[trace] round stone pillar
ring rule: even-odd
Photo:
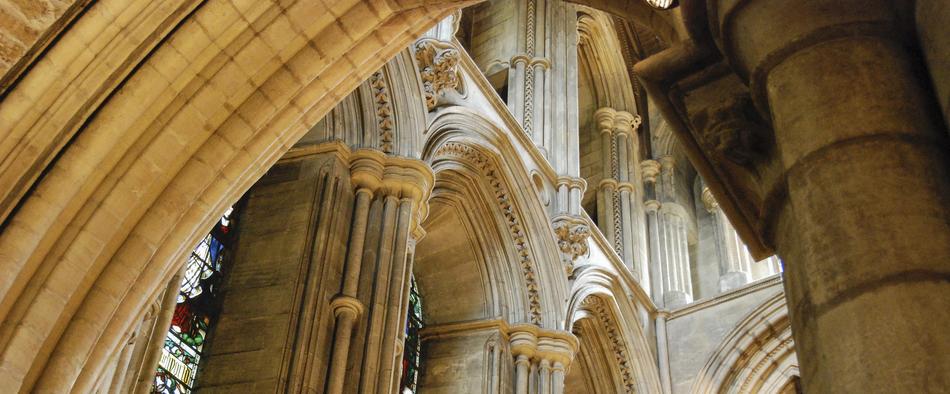
[[[899,19],[901,2],[878,0],[723,0],[709,2],[719,45],[740,76],[747,78],[755,105],[772,119],[779,176],[765,185],[775,211],[767,216],[768,236],[786,263],[785,285],[805,393],[864,392],[929,392],[950,386],[950,344],[945,330],[950,324],[950,165],[947,135],[918,54],[914,50],[913,28]]]

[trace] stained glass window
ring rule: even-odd
[[[406,326],[406,334],[404,343],[403,352],[401,385],[400,394],[416,393],[422,355],[421,352],[421,342],[419,336],[419,331],[423,326],[422,301],[413,277],[410,284],[409,302]]]
[[[219,310],[218,289],[222,281],[222,272],[233,236],[233,208],[229,208],[210,232],[194,248],[187,261],[170,328],[167,334],[155,379],[152,392],[169,394],[190,393],[193,386],[202,352],[209,330],[213,324]]]

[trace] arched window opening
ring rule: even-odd
[[[220,309],[219,290],[223,276],[222,270],[231,254],[234,231],[234,208],[229,208],[208,234],[199,242],[188,258],[170,328],[166,336],[155,378],[152,392],[170,394],[191,393],[206,340]]]
[[[400,388],[400,394],[412,394],[417,392],[418,382],[420,371],[422,355],[421,343],[419,333],[423,326],[423,311],[422,300],[417,287],[415,279],[413,277],[410,284],[409,301],[406,325],[405,330],[405,337],[403,349],[402,372]]]

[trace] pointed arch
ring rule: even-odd
[[[528,171],[514,147],[509,135],[489,120],[463,107],[451,107],[438,112],[430,123],[423,159],[430,162],[436,175],[436,187],[432,195],[437,202],[441,196],[452,195],[452,185],[468,184],[477,186],[478,190],[470,190],[463,195],[481,198],[483,206],[491,206],[489,211],[475,211],[478,216],[469,218],[481,223],[481,228],[491,228],[500,235],[496,240],[504,252],[506,263],[500,272],[510,272],[510,284],[519,284],[498,291],[516,291],[502,297],[510,301],[522,300],[524,308],[511,306],[506,317],[511,323],[528,322],[547,328],[560,328],[563,320],[563,301],[567,286],[566,275],[562,267],[551,227],[539,196],[534,192]]]
[[[599,266],[586,266],[577,272],[568,312],[569,318],[568,325],[572,330],[579,329],[578,335],[581,345],[582,354],[580,358],[592,366],[591,371],[598,369],[612,372],[610,381],[614,383],[609,392],[647,393],[660,392],[659,374],[651,341],[647,337],[648,326],[652,321],[649,317],[643,318],[647,311],[632,304],[614,272]],[[597,365],[592,363],[598,360],[609,363]]]
[[[465,2],[380,2],[375,10],[363,2],[328,13],[326,2],[307,0],[279,3],[266,2],[103,0],[92,3],[10,87],[0,109],[0,254],[0,317],[0,386],[12,391],[90,391],[141,311],[181,265],[190,248],[224,208],[237,200],[282,154],[344,96],[418,35]]]
[[[798,365],[784,293],[779,292],[758,306],[739,322],[709,359],[699,374],[691,392],[698,394],[729,393],[783,393],[794,385],[799,376]]]

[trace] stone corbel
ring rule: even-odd
[[[458,94],[461,86],[461,76],[459,72],[460,52],[452,43],[429,38],[423,38],[414,44],[415,57],[423,84],[423,88],[427,109],[431,111],[441,104],[447,103],[445,96],[450,93]]]
[[[701,135],[701,143],[707,151],[714,152],[717,156],[748,168],[754,161],[763,157],[766,145],[761,142],[773,133],[769,125],[762,119],[754,105],[750,96],[746,93],[739,93],[732,96],[718,105],[709,107],[695,115],[692,120],[693,126]]]
[[[588,240],[591,234],[590,228],[585,220],[581,218],[572,216],[560,216],[554,220],[553,226],[562,260],[566,271],[569,278],[573,277],[574,269],[579,258],[588,256],[589,252]]]

